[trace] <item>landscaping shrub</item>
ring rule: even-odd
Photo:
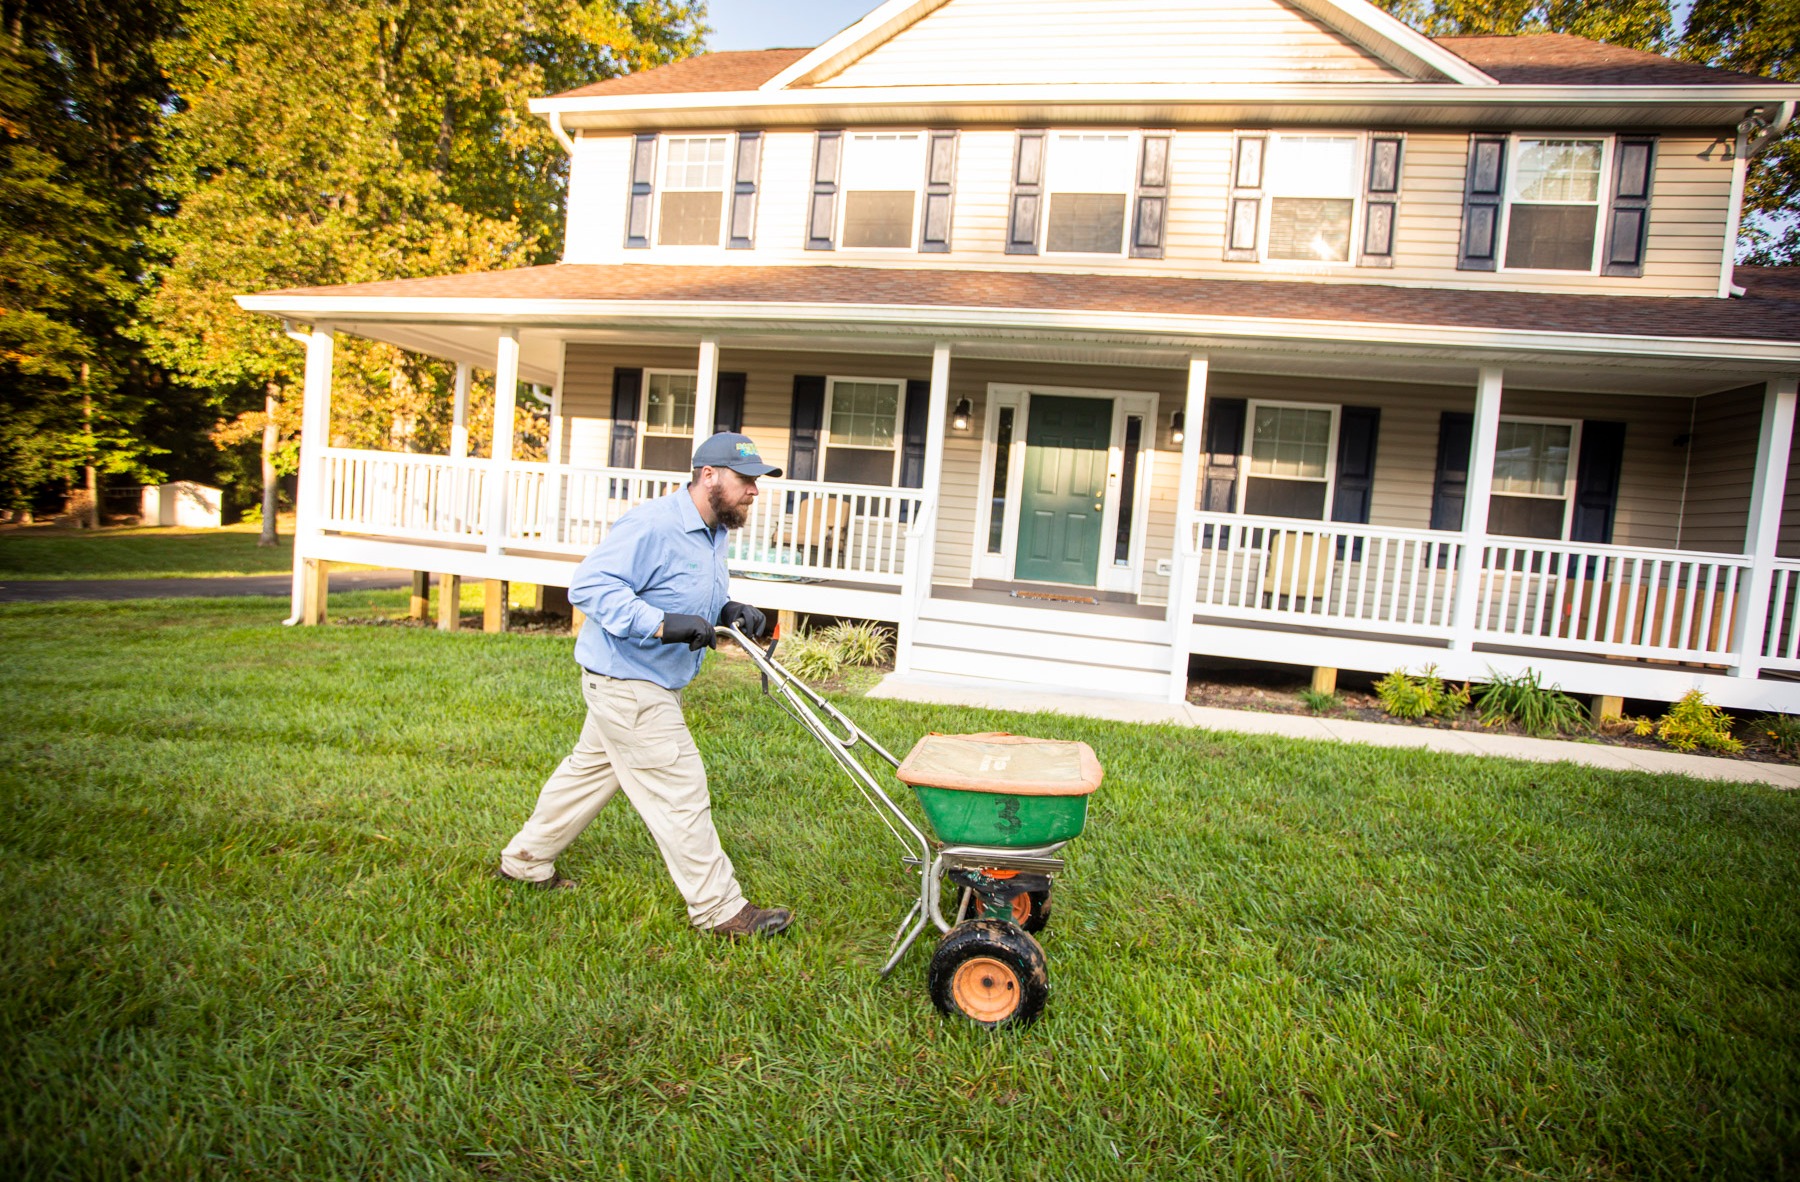
[[[1540,675],[1534,670],[1526,669],[1515,675],[1490,672],[1493,680],[1475,690],[1474,695],[1481,723],[1490,726],[1515,724],[1531,735],[1548,736],[1587,729],[1582,705],[1574,698],[1560,691],[1560,686],[1542,687]]]
[[[854,623],[845,621],[833,625],[823,631],[822,636],[835,646],[844,665],[879,665],[888,660],[893,650],[893,637],[890,631],[872,622],[865,621]]]
[[[1314,713],[1334,713],[1342,709],[1344,704],[1343,699],[1336,693],[1308,689],[1299,692],[1299,696],[1305,705]]]
[[[1800,752],[1800,717],[1782,714],[1762,714],[1751,723],[1751,733],[1765,739],[1777,753],[1787,756],[1793,756]]]
[[[836,676],[844,665],[838,646],[830,641],[823,631],[797,631],[795,635],[784,640],[776,655],[778,661],[803,681],[816,682],[828,680]]]
[[[1431,717],[1454,717],[1464,711],[1470,703],[1470,690],[1467,684],[1455,689],[1446,686],[1433,665],[1427,665],[1419,674],[1413,675],[1397,669],[1376,683],[1374,688],[1383,710],[1391,716],[1408,719]]]
[[[1656,722],[1656,735],[1664,743],[1678,751],[1693,751],[1698,747],[1729,753],[1742,752],[1743,744],[1731,735],[1731,719],[1720,708],[1707,703],[1701,690],[1691,690]]]

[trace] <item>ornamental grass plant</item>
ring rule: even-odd
[[[488,871],[582,722],[568,637],[345,626],[281,628],[284,600],[0,606],[0,1176],[24,1178],[1168,1178],[1769,1178],[1791,1173],[1800,1126],[1792,866],[1800,856],[1800,796],[1753,785],[834,695],[834,700],[897,754],[928,731],[1003,731],[1090,742],[1107,770],[1043,931],[1053,993],[1038,1024],[1000,1037],[937,1014],[924,990],[928,939],[887,979],[876,972],[913,886],[896,844],[824,752],[766,700],[752,664],[713,654],[683,700],[712,782],[715,821],[752,897],[797,908],[797,925],[775,941],[731,946],[693,933],[641,821],[616,799],[558,862],[576,891],[511,889]],[[401,594],[333,596],[340,615],[404,613]]]

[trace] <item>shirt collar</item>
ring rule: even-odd
[[[692,500],[691,484],[682,486],[674,495],[678,498],[677,512],[684,532],[704,531],[711,536],[715,530],[706,524]]]

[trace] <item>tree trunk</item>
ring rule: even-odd
[[[100,520],[96,467],[94,461],[93,413],[91,391],[87,388],[90,374],[89,363],[83,362],[80,368],[81,381],[84,389],[83,395],[85,466],[85,481],[86,504],[82,506],[80,528],[91,529],[99,528]]]
[[[275,466],[275,458],[278,442],[278,428],[276,419],[277,391],[274,383],[265,383],[265,416],[261,452],[262,497],[262,520],[258,547],[272,547],[278,544],[277,516],[278,512],[278,484]]]

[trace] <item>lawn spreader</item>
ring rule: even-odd
[[[1048,995],[1047,959],[1035,936],[1049,920],[1052,886],[1066,865],[1059,852],[1084,829],[1089,797],[1102,781],[1102,768],[1086,743],[1037,739],[1007,734],[925,735],[902,761],[773,658],[777,641],[763,648],[733,627],[718,630],[741,646],[762,674],[764,692],[821,742],[850,777],[904,851],[901,861],[919,874],[919,893],[899,925],[881,974],[891,974],[929,924],[942,933],[926,977],[936,1007],[991,1028],[1028,1025],[1038,1016]],[[860,746],[887,761],[895,778],[911,787],[926,820],[915,823],[855,752]],[[943,917],[945,896],[954,900],[953,918]]]

